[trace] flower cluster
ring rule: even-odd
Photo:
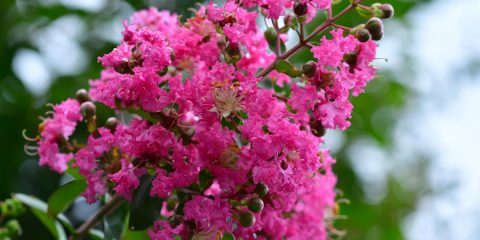
[[[39,147],[40,163],[60,173],[65,171],[69,163],[86,178],[87,188],[83,195],[91,204],[107,193],[120,195],[131,202],[135,197],[135,190],[142,184],[151,184],[150,196],[168,202],[161,211],[161,217],[149,231],[151,239],[172,239],[177,236],[187,239],[209,239],[229,233],[243,239],[325,239],[328,234],[328,219],[334,217],[329,210],[335,207],[335,189],[336,178],[332,171],[333,160],[326,149],[320,149],[326,128],[345,130],[350,124],[349,120],[353,107],[348,98],[362,93],[366,83],[376,75],[372,64],[377,46],[371,38],[381,30],[374,32],[368,23],[351,29],[346,27],[334,29],[310,49],[315,59],[299,69],[289,63],[279,44],[283,45],[286,31],[301,28],[319,11],[331,11],[331,0],[231,0],[220,6],[210,3],[200,9],[183,24],[177,15],[152,8],[135,13],[129,21],[124,22],[123,41],[112,51],[98,59],[104,68],[99,79],[90,81],[91,90],[77,92],[77,100],[69,99],[54,107],[54,113],[41,124]],[[103,104],[115,110],[120,118],[110,117],[103,127],[96,127],[95,104]],[[69,140],[78,122],[86,121],[89,135],[85,145]],[[276,31],[269,35],[257,27],[258,12],[249,10],[257,5]],[[284,27],[279,26],[279,16],[285,16]],[[149,183],[142,182],[143,176],[151,176]],[[351,8],[357,6],[359,1],[353,1]],[[323,25],[321,32],[332,26]],[[372,18],[376,14],[372,6]],[[260,69],[267,71],[259,75]],[[300,47],[307,47],[302,41]]]

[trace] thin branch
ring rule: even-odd
[[[271,63],[268,67],[264,69],[259,73],[257,77],[263,78],[269,74],[274,68],[275,64],[278,60],[287,60],[301,49],[306,46],[309,41],[332,25],[336,20],[347,13],[351,10],[355,8],[362,0],[356,0],[344,9],[334,17],[328,19],[319,26],[309,35],[305,38],[303,42],[301,41],[282,55],[277,57],[274,62]]]
[[[101,219],[102,218],[110,213],[120,206],[123,202],[123,198],[118,195],[116,195],[112,197],[112,198],[109,202],[100,207],[100,209],[86,221],[81,225],[69,239],[72,240],[78,239],[85,235],[88,231],[94,227]]]

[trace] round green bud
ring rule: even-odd
[[[13,238],[17,238],[21,236],[22,234],[22,229],[18,221],[16,220],[9,220],[6,225],[6,229],[8,230],[9,236]]]
[[[87,102],[83,102],[80,107],[81,112],[84,117],[88,119],[94,116],[96,112],[96,107],[92,102],[88,101]]]
[[[308,77],[313,77],[315,75],[317,68],[317,66],[315,62],[314,61],[310,61],[306,63],[302,66],[303,73]]]
[[[239,220],[240,224],[244,227],[249,227],[253,225],[254,225],[256,220],[254,215],[251,213],[247,211],[243,211],[239,213]]]
[[[262,211],[264,207],[264,203],[261,199],[257,198],[252,198],[254,199],[250,199],[247,205],[248,209],[252,211],[253,212],[258,213]]]
[[[304,3],[297,3],[294,7],[294,13],[298,16],[303,16],[307,14],[308,12],[308,5]]]
[[[357,31],[356,30],[355,37],[361,42],[366,42],[370,40],[371,39],[371,35],[369,31],[365,29],[361,29]]]
[[[269,189],[267,185],[263,183],[258,183],[255,188],[255,193],[257,193],[259,197],[263,197],[267,195],[269,191]]]
[[[79,89],[78,91],[77,89],[76,95],[76,99],[81,103],[88,101],[90,101],[90,97],[87,90],[83,89]]]

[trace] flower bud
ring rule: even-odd
[[[88,119],[92,118],[95,115],[96,111],[96,107],[92,102],[88,101],[83,103],[82,103],[80,107],[81,112],[84,117]]]
[[[367,21],[367,22],[365,26],[365,29],[367,29],[373,37],[373,35],[379,36],[377,35],[381,32],[383,32],[383,24],[382,20],[376,17],[374,17]]]
[[[106,128],[112,131],[116,131],[115,130],[118,124],[118,119],[114,117],[109,117],[106,122],[105,125]]]
[[[249,227],[253,225],[254,225],[256,220],[254,215],[251,213],[247,211],[243,211],[239,213],[239,220],[240,224],[244,227]]]
[[[314,61],[310,61],[306,63],[302,66],[303,73],[308,77],[313,77],[315,75],[317,67],[316,63]]]
[[[88,101],[90,101],[90,98],[87,90],[83,89],[79,89],[78,91],[77,89],[76,95],[76,99],[81,103]]]
[[[357,58],[358,54],[355,52],[350,52],[352,53],[348,53],[343,56],[343,61],[347,63],[348,65],[352,67],[356,66],[357,62]]]
[[[392,18],[394,15],[394,9],[392,5],[390,4],[386,4],[376,3],[371,6],[373,10],[374,15],[377,17],[384,19]]]
[[[307,14],[308,12],[308,5],[304,3],[297,3],[294,8],[294,13],[298,16],[303,16]]]
[[[13,238],[19,238],[22,234],[22,229],[18,221],[16,220],[11,220],[6,223],[6,228],[10,237]]]
[[[267,195],[269,191],[269,190],[268,186],[263,183],[262,184],[261,182],[257,184],[254,191],[256,192],[254,193],[257,193],[259,197],[263,197]]]
[[[372,34],[372,40],[377,41],[381,40],[383,37],[384,33],[383,28],[382,30],[374,34]]]
[[[225,49],[225,57],[227,62],[230,63],[236,63],[241,57],[241,52],[239,47],[238,44],[229,43],[229,44]]]
[[[258,213],[262,211],[264,207],[264,203],[261,199],[257,198],[252,198],[254,199],[250,199],[247,205],[249,210],[251,210],[253,212]]]
[[[319,120],[315,119],[311,119],[310,123],[310,127],[312,134],[313,134],[318,137],[321,137],[325,135],[326,130],[322,123]]]
[[[291,24],[292,25],[294,17],[294,16],[290,14],[286,16],[285,16],[283,20],[284,21],[284,25],[286,28],[290,28]]]
[[[361,42],[366,42],[370,40],[372,36],[371,35],[369,31],[365,29],[361,29],[357,31],[356,30],[355,37]]]

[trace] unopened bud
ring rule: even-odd
[[[374,34],[372,34],[372,40],[377,41],[381,40],[383,37],[384,33],[383,28],[382,30]]]
[[[269,189],[267,185],[263,183],[258,183],[255,188],[255,193],[257,193],[259,197],[263,197],[267,195],[269,191]]]
[[[254,225],[256,220],[254,215],[251,213],[247,211],[244,211],[239,213],[239,220],[240,224],[244,227],[249,227],[253,225]]]
[[[79,89],[78,91],[77,89],[76,95],[76,99],[81,103],[88,101],[90,101],[90,98],[87,90],[83,89]]]
[[[19,238],[22,234],[22,229],[18,221],[16,220],[11,220],[6,223],[6,228],[10,237],[13,238]]]
[[[315,62],[314,61],[310,61],[306,63],[302,66],[303,73],[308,77],[313,77],[315,75],[317,68],[317,66]]]
[[[283,20],[284,22],[284,26],[288,28],[292,25],[294,17],[294,16],[290,14],[286,16],[285,16]]]
[[[91,117],[95,116],[96,111],[96,107],[92,102],[88,101],[87,102],[83,102],[80,107],[81,112],[84,117],[88,119],[93,118]]]
[[[297,3],[294,8],[294,13],[298,16],[303,16],[307,14],[308,12],[308,5],[304,3]]]
[[[378,35],[381,32],[383,32],[383,24],[382,20],[376,17],[374,17],[367,21],[365,28],[369,31],[372,36],[374,35]]]
[[[358,54],[355,52],[351,52],[353,53],[348,53],[343,56],[343,61],[345,62],[349,65],[353,67],[356,66],[357,62],[357,58]]]
[[[394,15],[394,9],[392,5],[390,4],[386,4],[376,3],[371,6],[373,10],[374,15],[377,17],[385,19],[392,18]]]
[[[366,42],[370,40],[372,36],[371,36],[370,32],[366,29],[361,29],[357,31],[356,30],[355,37],[361,42]]]
[[[264,203],[261,199],[257,198],[252,198],[254,199],[250,199],[247,205],[249,210],[251,210],[253,212],[258,213],[262,211],[264,207]]]
[[[321,137],[325,135],[326,130],[322,123],[318,120],[316,119],[312,119],[310,122],[310,127],[312,134],[313,134],[318,137]]]
[[[112,131],[116,131],[115,130],[118,124],[118,119],[114,117],[109,117],[106,122],[105,125],[106,128]]]
[[[229,43],[229,45],[225,48],[226,58],[227,62],[232,63],[236,63],[241,57],[241,52],[239,47],[238,44]]]

